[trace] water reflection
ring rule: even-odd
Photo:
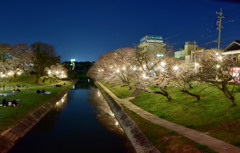
[[[58,101],[57,101],[54,107],[54,109],[57,109],[55,110],[60,111],[61,109],[65,109],[64,108],[67,104],[67,98],[68,94],[67,93]]]
[[[91,87],[91,92],[89,92],[89,96],[88,102],[96,109],[97,119],[109,130],[117,133],[118,134],[123,135],[124,133],[122,129],[114,115],[104,98],[101,94],[99,90],[95,88]]]
[[[86,89],[84,88],[92,85],[86,81],[86,83],[80,82],[76,83],[76,88],[71,90],[58,101],[55,104],[54,108],[39,122],[36,125],[28,134],[18,141],[18,142],[8,153],[43,153],[59,153],[74,152],[93,153],[97,152],[112,153],[129,153],[134,152],[134,150],[124,134],[120,126],[100,92],[96,88]]]

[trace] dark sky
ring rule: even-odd
[[[24,42],[31,44],[38,41],[41,41],[55,46],[57,54],[61,56],[61,61],[69,60],[74,57],[77,61],[95,61],[102,54],[108,51],[123,47],[133,47],[140,42],[138,40],[146,34],[159,35],[163,36],[163,41],[171,44],[177,50],[184,46],[185,41],[197,41],[198,45],[204,47],[217,47],[217,43],[211,42],[217,39],[218,35],[216,28],[217,17],[216,12],[223,8],[223,14],[228,17],[223,19],[222,42],[221,47],[223,48],[232,41],[240,38],[240,3],[236,0],[156,0],[63,0],[0,0],[0,16],[1,20],[0,29],[0,42],[12,44]]]

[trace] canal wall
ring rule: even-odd
[[[160,153],[151,143],[143,133],[138,127],[131,119],[123,110],[119,104],[102,88],[99,84],[95,83],[98,88],[104,97],[114,114],[116,118],[120,124],[122,128],[126,134],[128,138],[131,142],[137,153]]]
[[[34,125],[38,123],[50,110],[54,106],[56,105],[56,101],[59,101],[71,88],[77,81],[76,79],[75,81],[65,89],[60,92],[55,96],[51,98],[26,117],[18,122],[18,123],[9,129],[0,134],[0,153],[6,153],[16,144],[17,140],[18,140],[30,131]]]

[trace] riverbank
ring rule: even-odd
[[[28,91],[24,91],[20,93],[17,95],[12,95],[16,97],[10,97],[13,98],[18,98],[18,96],[22,98],[20,102],[22,101],[22,107],[21,105],[16,107],[3,107],[2,106],[1,111],[5,109],[6,109],[5,112],[9,111],[9,110],[13,112],[9,113],[8,112],[8,116],[10,113],[11,115],[6,117],[6,118],[1,117],[3,121],[4,120],[11,119],[12,115],[16,115],[16,116],[12,122],[7,122],[4,127],[5,127],[3,132],[1,132],[0,139],[0,153],[5,153],[15,144],[18,139],[22,137],[41,119],[52,107],[56,105],[56,102],[60,100],[68,91],[73,85],[77,81],[72,81],[74,82],[69,82],[64,85],[61,86],[63,87],[51,87],[53,86],[44,87],[44,90],[49,91],[52,93],[50,94],[37,94],[34,92],[35,90]],[[34,101],[35,105],[29,105],[32,104]],[[6,125],[9,125],[7,130]],[[22,116],[17,116],[20,115]]]
[[[143,153],[148,152],[155,153],[159,153],[159,152],[151,143],[142,132],[131,119],[123,110],[117,102],[105,91],[100,84],[96,83],[95,83],[96,85],[99,89],[110,107],[121,126],[124,131],[131,142],[137,153]]]
[[[236,147],[226,143],[220,140],[218,140],[207,135],[193,130],[176,124],[172,123],[157,117],[157,116],[154,115],[147,112],[133,104],[129,101],[131,99],[135,97],[124,99],[120,99],[115,96],[110,90],[103,86],[102,86],[118,103],[125,106],[136,113],[142,117],[168,129],[170,129],[179,133],[180,134],[181,134],[188,138],[201,144],[204,144],[208,146],[212,149],[218,152],[232,152],[230,153],[236,152],[240,152],[239,148]]]

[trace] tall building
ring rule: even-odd
[[[76,69],[75,68],[75,64],[76,60],[74,59],[69,60],[71,61],[71,64],[70,65],[72,66],[72,70]]]
[[[167,44],[163,43],[163,38],[162,36],[152,35],[147,35],[143,37],[140,40],[140,45],[139,43],[138,48],[142,48],[144,52],[145,51],[152,51],[158,55],[159,56],[163,56],[165,52],[166,51],[164,47]]]

